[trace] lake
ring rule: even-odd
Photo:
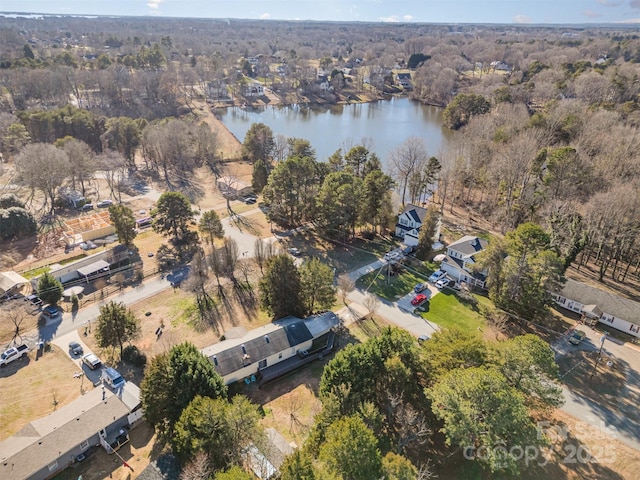
[[[339,148],[343,148],[343,153],[351,147],[362,143],[362,139],[367,139],[367,146],[379,156],[383,164],[387,164],[388,154],[410,136],[415,136],[423,139],[430,155],[438,157],[451,132],[442,126],[442,108],[424,105],[403,97],[395,98],[362,104],[319,106],[270,106],[258,108],[247,108],[233,107],[216,111],[216,114],[232,133],[242,142],[252,123],[262,123],[270,127],[275,135],[281,134],[286,136],[307,139],[316,151],[318,160],[324,161]]]

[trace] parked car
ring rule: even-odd
[[[414,306],[420,305],[421,304],[428,300],[428,297],[424,294],[421,293],[417,295],[411,300],[411,304]]]
[[[107,200],[103,200],[97,203],[96,206],[99,208],[104,208],[109,206],[113,204],[113,201],[108,199]]]
[[[386,253],[384,257],[384,260],[389,261],[396,260],[401,257],[402,254],[400,252],[396,251],[393,251]]]
[[[89,354],[85,354],[82,358],[82,362],[86,365],[92,370],[94,370],[100,367],[101,366],[101,362],[99,358],[94,354],[92,353],[87,353]]]
[[[417,339],[419,343],[422,343],[429,340],[429,337],[426,335],[423,335],[419,336],[418,339]]]
[[[569,337],[568,341],[573,344],[576,345],[580,344],[584,339],[586,337],[586,333],[584,331],[580,330],[574,330],[570,336]]]
[[[420,293],[429,287],[428,286],[426,283],[418,283],[413,289],[415,293]]]
[[[10,348],[4,351],[0,356],[0,367],[4,367],[15,360],[25,357],[28,353],[29,349],[26,344],[22,344]]]
[[[434,283],[436,282],[446,275],[446,272],[440,269],[432,273],[428,279],[429,282]]]
[[[125,383],[125,379],[121,375],[121,374],[111,367],[107,367],[102,370],[101,378],[102,382],[110,387],[115,390],[117,389]]]
[[[447,287],[452,287],[455,285],[455,281],[446,277],[443,277],[436,282],[435,287],[439,289],[441,289]]]
[[[51,318],[58,315],[59,311],[58,308],[52,305],[49,305],[43,309],[42,314],[47,317]]]
[[[73,341],[69,343],[69,349],[70,353],[74,356],[78,356],[83,354],[83,347],[77,342]]]
[[[406,246],[406,247],[402,249],[402,254],[406,256],[410,255],[415,252],[415,247],[411,246]]]
[[[80,207],[79,210],[82,211],[89,211],[94,209],[94,205],[91,203],[86,203]]]
[[[296,257],[301,255],[301,253],[299,249],[294,247],[290,248],[289,247],[288,251],[291,255],[296,256]]]
[[[30,302],[32,305],[40,307],[44,302],[36,295],[33,294],[28,296],[24,297],[24,300]]]

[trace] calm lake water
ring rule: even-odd
[[[439,156],[441,149],[445,144],[450,132],[442,126],[442,108],[422,105],[407,98],[391,98],[393,99],[361,104],[322,106],[279,106],[245,109],[236,107],[219,110],[216,114],[235,136],[242,142],[252,123],[262,123],[270,127],[275,135],[281,134],[290,137],[296,137],[308,140],[316,151],[318,160],[325,160],[339,148],[346,149],[359,144],[366,138],[372,146],[370,150],[374,151],[386,165],[389,153],[409,137],[413,136],[423,139],[430,155]]]

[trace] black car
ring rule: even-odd
[[[72,355],[77,356],[82,355],[83,353],[83,347],[77,342],[73,341],[69,343],[69,350]]]

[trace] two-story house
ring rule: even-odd
[[[414,246],[418,245],[419,232],[424,220],[427,210],[424,208],[416,206],[408,203],[398,217],[398,222],[396,225],[395,234],[396,236],[404,239],[404,243],[409,246]]]
[[[458,283],[464,282],[471,286],[485,287],[487,271],[474,272],[473,267],[476,262],[475,256],[487,247],[488,242],[484,239],[474,236],[467,235],[454,242],[447,247],[446,256],[440,267],[447,275]]]

